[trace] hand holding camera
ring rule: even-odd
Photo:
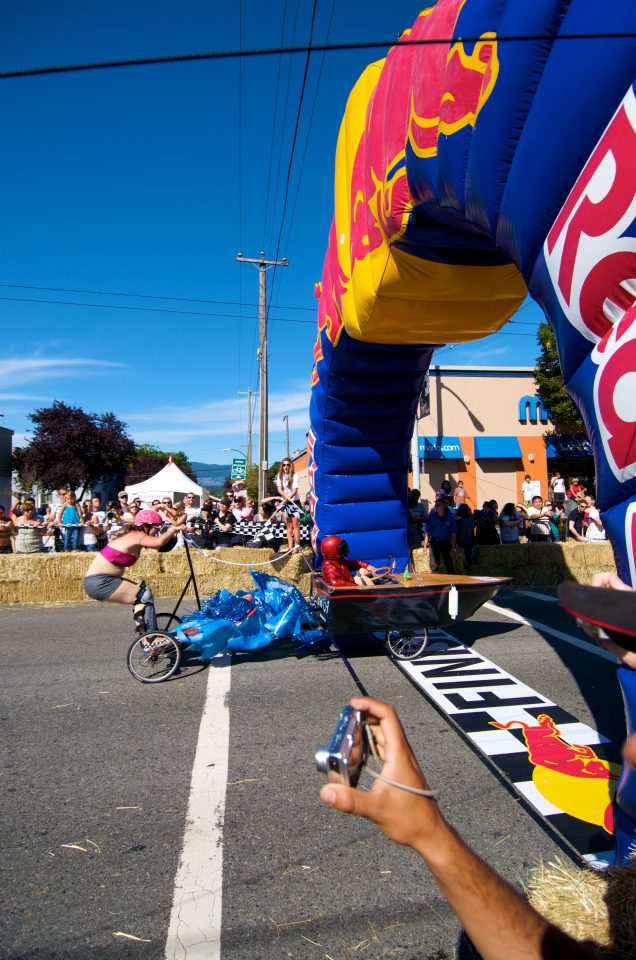
[[[330,769],[343,778],[330,777],[330,782],[321,788],[320,797],[325,803],[345,813],[353,813],[373,821],[390,839],[418,850],[429,849],[439,831],[447,827],[409,744],[396,713],[392,707],[371,697],[360,697],[350,700],[350,707],[344,709],[329,745],[318,752],[316,759],[318,768],[328,773]],[[354,727],[367,723],[378,756],[383,763],[380,779],[376,779],[370,791],[364,792],[346,784],[343,768],[348,769],[351,782],[351,770],[358,766],[358,776],[364,761],[358,762],[357,744],[362,742]],[[347,762],[342,762],[342,755],[349,751]],[[331,755],[340,752],[340,759]]]

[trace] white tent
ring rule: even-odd
[[[205,493],[203,488],[189,477],[174,463],[170,457],[168,463],[155,475],[141,482],[126,486],[125,490],[129,497],[129,503],[133,498],[138,497],[149,506],[153,500],[169,496],[173,502],[183,499],[186,493],[195,493],[195,505],[200,506]]]

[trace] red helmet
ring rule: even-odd
[[[144,509],[137,513],[134,518],[134,525],[137,526],[149,525],[154,526],[162,526],[164,522],[162,518],[156,511],[149,509]]]
[[[323,539],[321,545],[321,550],[323,558],[329,560],[336,560],[344,558],[348,555],[349,549],[347,541],[335,535],[330,535]]]

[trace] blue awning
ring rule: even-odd
[[[546,454],[549,459],[560,458],[568,458],[589,457],[593,456],[592,446],[587,437],[581,436],[562,436],[552,435],[546,438]]]
[[[475,439],[475,459],[514,459],[521,458],[522,454],[518,438],[514,436],[480,436]]]
[[[431,460],[463,459],[463,453],[460,442],[459,437],[453,436],[439,436],[437,437],[421,437],[419,440],[419,455],[421,459]]]

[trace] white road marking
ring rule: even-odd
[[[193,769],[182,853],[177,873],[165,954],[166,960],[219,960],[221,949],[223,830],[229,747],[229,695],[231,675],[229,658],[218,657],[209,668],[206,696]]]
[[[483,609],[488,609],[504,617],[523,624],[561,640],[587,652],[605,659],[615,664],[618,664],[617,658],[611,653],[600,647],[593,646],[578,638],[548,626],[541,622],[524,617],[519,614],[501,607],[489,601],[483,604]]]

